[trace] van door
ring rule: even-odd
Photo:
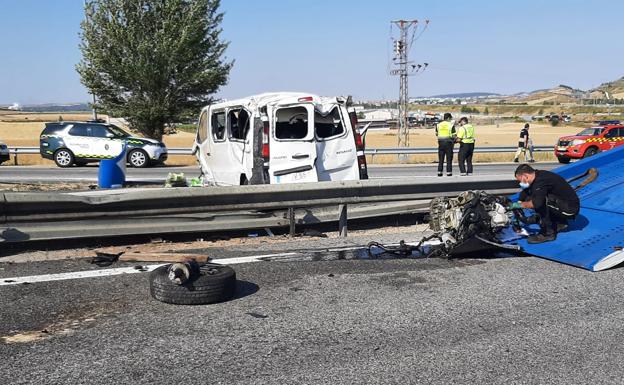
[[[314,113],[314,127],[316,139],[317,158],[316,165],[319,180],[324,181],[347,180],[360,180],[359,175],[357,153],[353,131],[350,126],[347,116],[346,110],[339,105],[334,105],[324,112],[317,109]]]
[[[250,129],[251,125],[251,113],[243,107],[235,107],[227,109],[227,121],[229,145],[232,171],[234,173],[233,177],[238,176],[237,184],[248,184],[251,176],[251,166],[253,159]]]
[[[228,138],[227,139],[226,111],[224,108],[219,110],[211,110],[210,119],[210,133],[209,137],[210,145],[210,154],[207,158],[214,177],[215,184],[220,185],[231,185],[238,184],[234,175],[231,159]]]
[[[314,140],[314,134],[313,117],[314,111],[311,104],[303,104],[299,105],[279,106],[273,109],[270,137],[269,156],[269,169],[270,183],[318,182],[317,172],[314,166],[316,158],[316,148]]]
[[[211,148],[209,136],[210,132],[208,124],[209,118],[209,109],[207,108],[202,111],[199,119],[194,147],[195,155],[197,156],[204,178],[204,180],[210,183],[215,183],[215,179],[211,167]]]

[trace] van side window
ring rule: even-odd
[[[250,127],[250,122],[249,115],[247,111],[243,109],[235,109],[228,112],[228,121],[230,136],[233,139],[244,140],[246,137]]]
[[[306,107],[292,107],[290,108],[284,108],[277,110],[276,114],[275,135],[277,139],[302,139],[306,137],[308,132],[308,113]]]
[[[86,126],[80,125],[76,125],[69,130],[69,134],[73,136],[90,136],[90,129]]]
[[[225,120],[225,112],[216,112],[211,115],[211,124],[212,134],[215,141],[221,141],[225,139],[225,133],[226,129]]]
[[[205,110],[201,115],[199,120],[198,127],[198,141],[199,143],[203,143],[207,138],[207,113]]]
[[[334,107],[328,114],[324,115],[317,111],[315,111],[314,118],[314,123],[315,133],[317,137],[322,139],[329,138],[341,135],[345,132],[340,113],[337,107]]]

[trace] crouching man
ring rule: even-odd
[[[539,224],[540,232],[527,238],[529,243],[541,243],[555,240],[557,233],[567,230],[569,220],[574,219],[580,210],[580,201],[575,191],[565,179],[559,175],[549,171],[533,169],[530,165],[523,164],[516,169],[515,176],[521,187],[520,201],[512,204],[510,209],[533,209],[536,214],[528,218],[528,223]]]

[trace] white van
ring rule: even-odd
[[[283,183],[368,179],[362,138],[357,130],[357,114],[352,108],[347,108],[347,99],[340,97],[321,97],[309,94],[280,92],[256,95],[241,99],[213,104],[203,108],[199,119],[194,151],[198,159],[206,182],[215,185],[271,184]]]

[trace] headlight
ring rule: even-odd
[[[574,139],[571,143],[572,146],[580,145],[585,143],[586,141],[587,140],[577,139],[575,141]]]

